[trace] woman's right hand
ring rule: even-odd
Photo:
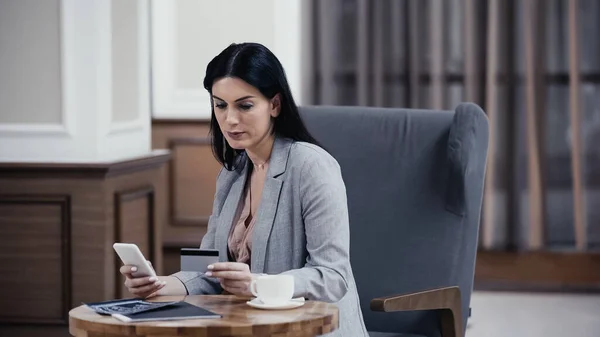
[[[147,276],[141,277],[135,277],[131,274],[137,270],[137,266],[125,265],[120,268],[120,273],[126,277],[125,285],[130,293],[137,297],[144,298],[148,298],[154,296],[161,289],[166,285],[166,281],[162,281],[157,277],[151,277]]]

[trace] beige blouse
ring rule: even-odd
[[[256,219],[256,214],[253,215],[252,219],[248,222],[248,218],[250,215],[252,200],[251,185],[248,180],[244,191],[245,196],[240,199],[240,204],[238,208],[237,216],[234,219],[228,242],[229,251],[234,261],[244,263],[250,265],[251,260],[252,242],[252,236]],[[262,185],[264,178],[260,179],[256,179],[256,183]],[[260,168],[262,170],[266,170],[267,164]],[[247,179],[251,179],[250,175]]]

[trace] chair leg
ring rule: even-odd
[[[455,317],[454,313],[449,309],[443,309],[441,312],[441,327],[442,337],[462,337],[462,331],[460,331],[460,324],[456,321],[462,319],[461,317]]]

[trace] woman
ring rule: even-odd
[[[355,283],[349,260],[349,225],[345,187],[337,161],[319,146],[306,129],[300,117],[280,62],[265,46],[253,43],[231,44],[208,64],[204,84],[212,100],[211,129],[213,153],[223,167],[217,177],[215,200],[206,235],[202,238],[201,249],[218,249],[222,261],[212,265],[208,273],[180,272],[170,276],[154,278],[132,278],[131,273],[135,266],[123,266],[120,271],[127,277],[126,285],[131,293],[137,296],[196,294],[218,294],[224,291],[241,296],[252,296],[249,290],[249,283],[260,274],[288,274],[294,276],[296,297],[337,303],[340,310],[340,329],[333,335],[348,336],[368,336],[364,325]]]

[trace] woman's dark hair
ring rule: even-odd
[[[278,94],[280,95],[280,113],[274,119],[274,124],[272,129],[276,136],[288,138],[293,140],[306,142],[318,145],[317,141],[312,137],[306,128],[300,116],[287,81],[284,69],[274,54],[266,47],[257,43],[243,43],[239,44],[232,44],[209,62],[203,84],[205,89],[210,93],[212,103],[212,87],[214,82],[220,78],[229,77],[238,78],[255,87],[270,100]],[[210,132],[212,139],[212,148],[214,156],[227,170],[235,169],[236,157],[244,150],[238,150],[231,148],[225,139],[216,119],[214,109],[214,104],[211,104],[211,115]]]

